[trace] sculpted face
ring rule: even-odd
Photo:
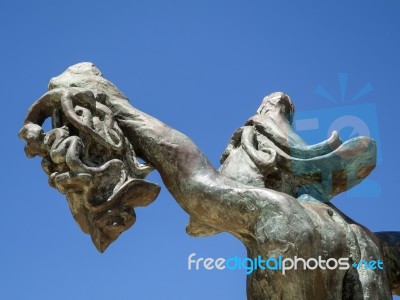
[[[328,139],[317,144],[309,145],[299,136],[293,128],[294,106],[289,96],[280,92],[270,94],[264,98],[256,114],[249,119],[244,126],[235,132],[221,160],[222,164],[220,171],[226,176],[243,183],[283,192],[297,198],[310,196],[321,201],[329,201],[336,195],[343,192],[360,183],[375,168],[376,158],[376,146],[374,141],[366,137],[359,137],[343,143],[335,130]],[[243,166],[238,170],[237,165]]]
[[[293,123],[294,111],[294,106],[289,96],[281,92],[276,92],[271,94],[264,98],[260,106],[256,112],[261,115],[265,115],[269,113],[276,113],[281,115],[291,124]]]
[[[114,118],[111,111],[103,102],[106,97],[124,96],[118,91],[111,89],[111,95],[93,93],[93,86],[108,84],[102,77],[100,71],[90,63],[82,63],[69,68],[61,75],[52,79],[49,85],[50,91],[44,95],[31,107],[19,135],[27,143],[25,150],[28,157],[42,156],[42,167],[49,176],[49,184],[66,195],[72,214],[82,230],[90,234],[95,245],[101,252],[125,230],[132,226],[135,221],[134,207],[147,205],[156,199],[160,187],[143,179],[153,168],[138,162],[131,144],[126,139]],[[45,132],[41,126],[48,117],[52,119],[52,130]]]

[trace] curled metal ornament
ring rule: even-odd
[[[42,167],[49,176],[49,184],[65,195],[73,215],[82,230],[91,235],[93,242],[99,251],[103,252],[121,233],[131,227],[136,220],[134,207],[147,205],[154,201],[160,190],[160,186],[142,179],[154,169],[147,164],[140,163],[137,159],[132,146],[126,139],[114,118],[110,109],[102,103],[107,95],[103,94],[96,95],[88,89],[76,88],[61,88],[53,88],[33,104],[29,111],[22,128],[19,133],[20,138],[26,141],[25,152],[28,157],[42,156]],[[41,126],[47,118],[52,118],[52,129],[46,133]]]

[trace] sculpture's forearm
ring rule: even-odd
[[[249,187],[233,181],[219,174],[200,150],[188,137],[156,119],[132,107],[127,103],[122,103],[117,109],[116,118],[119,124],[139,155],[154,165],[161,175],[165,185],[180,205],[191,215],[220,229],[234,232],[242,232],[251,227],[255,221],[261,207],[266,205],[277,206],[280,193]],[[271,211],[276,211],[278,207],[271,207]]]
[[[155,166],[163,177],[167,176],[178,175],[181,177],[193,177],[196,173],[203,172],[209,175],[217,172],[212,166],[207,159],[188,137],[155,118],[132,107],[124,106],[124,110],[116,115],[116,119],[138,154]],[[168,180],[168,178],[163,178],[164,180]]]

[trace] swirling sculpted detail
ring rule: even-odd
[[[83,231],[90,234],[95,245],[101,252],[125,230],[131,227],[135,221],[135,213],[133,207],[140,206],[146,206],[156,198],[160,189],[158,185],[142,180],[153,169],[150,165],[140,163],[137,159],[132,146],[123,134],[113,116],[111,111],[104,103],[105,94],[94,94],[90,89],[74,88],[69,89],[56,85],[56,79],[50,84],[51,90],[40,98],[30,109],[19,134],[27,143],[25,150],[27,157],[42,156],[42,167],[49,176],[49,184],[57,189],[66,196],[73,216]],[[52,130],[44,132],[42,125],[47,118],[52,118]]]
[[[309,145],[293,130],[294,106],[289,96],[283,93],[277,92],[265,97],[256,114],[247,121],[244,126],[240,128],[235,132],[222,156],[220,172],[228,177],[241,182],[255,186],[264,187],[283,192],[300,199],[310,196],[319,201],[329,201],[336,195],[346,191],[358,184],[374,169],[376,162],[376,146],[374,141],[365,137],[358,137],[342,143],[335,130],[326,141],[313,145]],[[243,166],[238,170],[237,165]]]

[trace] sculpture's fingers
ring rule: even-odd
[[[85,124],[82,120],[76,113],[74,108],[74,104],[79,104],[96,113],[96,99],[91,91],[87,91],[73,95],[70,93],[65,93],[61,98],[61,104],[63,111],[68,119],[80,132],[82,134],[89,136],[99,144],[105,147],[109,147],[116,151],[124,149],[124,138],[120,130],[114,135],[114,139],[110,138],[108,134],[101,135],[99,131],[97,131],[90,127]]]

